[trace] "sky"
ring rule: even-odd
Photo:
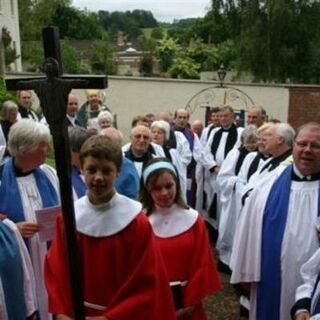
[[[87,9],[91,11],[105,10],[110,12],[115,11],[131,11],[135,9],[142,9],[152,12],[157,21],[166,22],[171,22],[175,19],[179,19],[193,17],[203,17],[208,10],[211,0],[137,0],[73,0],[72,5],[79,9]]]

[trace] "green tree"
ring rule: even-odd
[[[173,63],[168,72],[169,72],[170,76],[174,78],[189,79],[199,79],[199,75],[200,65],[196,63],[195,62],[194,60],[189,57],[178,57]]]
[[[153,76],[153,65],[154,67],[153,56],[149,53],[145,53],[142,58],[139,65],[139,73],[143,76],[144,76],[148,77]]]
[[[180,47],[178,44],[176,39],[166,37],[164,38],[159,40],[156,49],[156,53],[155,51],[156,56],[159,60],[160,70],[162,72],[167,72],[168,70],[172,65],[175,57],[180,49]]]
[[[5,63],[6,67],[7,67],[12,63],[18,58],[19,58],[19,54],[18,56],[16,50],[13,46],[12,48],[12,39],[9,31],[4,26],[2,29],[1,35],[2,33],[2,41],[4,49],[4,53]]]
[[[16,97],[11,93],[7,91],[5,86],[4,77],[1,73],[0,76],[0,106],[1,106],[3,102],[7,100],[11,100],[16,101]]]
[[[77,51],[76,51],[68,40],[60,40],[61,48],[61,53],[63,68],[64,73],[70,73],[79,74],[86,73],[90,72],[90,67],[83,63]],[[40,41],[29,41],[25,42],[22,42],[22,46],[23,58],[27,63],[27,71],[40,72],[41,70],[44,59],[44,55],[42,45]]]
[[[110,74],[108,75],[116,74],[117,70],[117,62],[115,58],[115,51],[114,47],[107,42],[103,41],[95,41],[92,46],[92,52],[90,58],[90,65],[93,72],[100,74]]]

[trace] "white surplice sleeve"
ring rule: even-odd
[[[192,159],[192,154],[190,148],[189,143],[186,137],[181,132],[175,131],[175,135],[177,144],[176,149],[180,155],[182,163],[187,167],[190,163]]]
[[[1,125],[0,126],[0,164],[2,161],[5,153],[6,147],[6,142]]]
[[[37,310],[37,306],[35,290],[35,281],[32,264],[30,258],[29,254],[20,233],[17,228],[15,223],[14,223],[8,219],[2,220],[13,232],[18,245],[19,250],[21,258],[23,274],[24,286],[24,293],[27,316],[31,315]]]
[[[319,283],[316,289],[315,287],[317,278],[320,272],[320,249],[318,249],[305,264],[303,264],[301,268],[301,272],[300,272],[303,280],[303,284],[298,287],[296,291],[296,295],[295,297],[296,301],[297,301],[304,298],[311,298],[312,294],[314,290],[315,289],[315,292],[314,297],[319,297],[320,293]],[[316,300],[318,299],[313,299]]]

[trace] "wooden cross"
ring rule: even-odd
[[[59,29],[56,27],[47,27],[42,30],[45,59],[43,69],[46,76],[23,78],[5,78],[7,90],[34,90],[39,98],[42,109],[50,128],[53,139],[57,174],[59,178],[61,200],[61,204],[65,226],[65,233],[67,245],[67,253],[69,264],[70,284],[73,301],[74,311],[74,316],[76,320],[84,320],[84,314],[81,265],[76,239],[74,210],[71,177],[71,167],[66,116],[68,96],[73,88],[91,88],[98,89],[107,87],[107,76],[94,76],[62,75],[62,66],[60,54]]]

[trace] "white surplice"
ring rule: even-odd
[[[38,233],[29,239],[29,251],[35,276],[37,298],[41,320],[51,319],[51,317],[48,313],[48,299],[46,290],[44,284],[44,261],[47,250],[47,242],[40,242]],[[35,210],[43,208],[42,203],[41,196],[37,187],[35,178],[33,174],[21,177],[17,177],[17,182],[20,193],[21,199],[25,220],[31,222],[36,222]],[[54,169],[45,164],[41,166],[41,168],[52,183],[59,198],[58,179]]]
[[[228,154],[226,158],[223,162],[220,170],[217,176],[217,181],[219,186],[220,194],[220,205],[221,203],[220,219],[218,228],[219,234],[216,246],[219,252],[219,260],[228,265],[229,265],[231,252],[232,251],[233,237],[235,231],[237,220],[236,204],[235,189],[235,185],[238,179],[235,173],[236,166],[240,153],[239,149],[232,149]]]
[[[318,211],[319,181],[302,182],[292,181],[290,193],[289,204],[286,225],[282,242],[281,265],[281,286],[280,319],[285,320],[290,319],[290,310],[294,303],[295,290],[302,282],[300,271],[301,266],[309,259],[319,246],[317,235],[315,229]],[[269,179],[265,179],[265,183],[254,189],[250,195],[241,213],[235,236],[230,265],[233,272],[231,278],[231,283],[236,283],[247,282],[252,283],[251,294],[250,319],[258,320],[256,317],[256,283],[260,282],[263,215],[268,195],[274,182],[285,168],[285,166],[280,166],[271,172]]]
[[[217,175],[218,174],[208,171],[215,166],[221,166],[223,161],[225,158],[225,150],[227,139],[229,132],[223,132],[221,136],[220,142],[214,157],[211,151],[211,148],[214,136],[221,128],[214,128],[211,132],[207,142],[200,157],[199,156],[199,161],[205,170],[204,183],[204,189],[207,194],[207,203],[209,207],[211,204],[215,194],[217,194],[217,218],[216,220],[210,217],[207,212],[204,213],[204,217],[214,228],[218,228],[220,207],[219,194],[219,186],[216,179]],[[234,149],[240,147],[241,143],[240,139],[242,132],[245,129],[238,127],[237,130],[237,140],[233,148]],[[209,210],[208,206],[206,209]]]

